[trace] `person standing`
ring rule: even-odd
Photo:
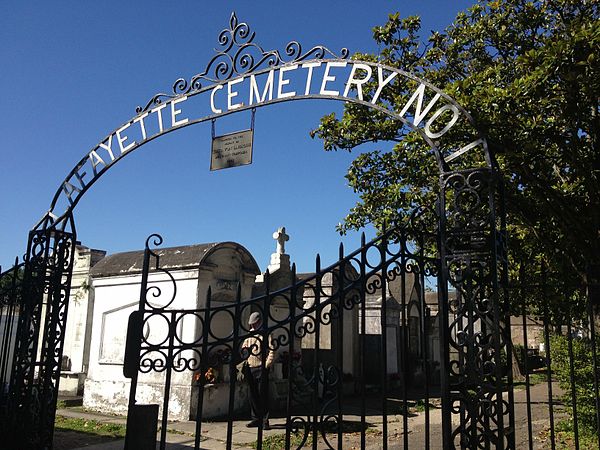
[[[244,340],[242,348],[248,356],[246,369],[243,374],[249,384],[251,411],[252,420],[245,426],[250,427],[258,427],[262,420],[263,429],[270,429],[268,417],[268,373],[274,361],[274,354],[271,336],[268,337],[268,349],[265,350],[265,360],[263,365],[263,354],[262,343],[263,337],[260,333],[260,329],[262,325],[262,319],[261,314],[257,312],[253,312],[250,316],[248,322],[250,329],[254,334]]]

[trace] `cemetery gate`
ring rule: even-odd
[[[203,422],[216,417],[224,422],[227,448],[232,445],[233,435],[246,429],[243,420],[250,412],[246,401],[255,387],[241,368],[251,355],[259,356],[264,371],[267,352],[273,352],[273,362],[267,384],[270,422],[259,421],[255,436],[250,435],[260,449],[271,427],[283,434],[286,448],[314,447],[347,448],[351,445],[343,439],[349,433],[360,433],[356,443],[364,447],[367,441],[387,442],[389,434],[397,434],[400,428],[408,429],[409,410],[420,400],[424,405],[439,401],[441,385],[439,327],[435,322],[448,310],[442,292],[427,292],[439,285],[440,261],[437,255],[437,232],[425,230],[432,218],[429,211],[419,209],[405,225],[390,228],[368,244],[363,237],[361,248],[347,255],[341,245],[338,262],[322,269],[318,255],[314,274],[297,274],[295,268],[266,272],[261,286],[264,293],[251,299],[242,298],[240,281],[234,302],[218,301],[210,285],[201,308],[189,310],[178,308],[176,278],[161,265],[160,254],[148,246],[162,243],[162,237],[153,234],[146,242],[139,309],[131,314],[124,371],[132,379],[127,429],[138,430],[127,435],[127,448],[142,448],[145,442],[155,443],[157,412],[161,410],[161,449],[167,444],[167,427],[174,404],[170,404],[171,393],[187,381],[191,410],[195,425],[195,448],[201,448]],[[144,379],[144,398],[163,398],[161,405],[138,405],[135,401],[137,388]],[[381,436],[370,435],[366,432],[375,415],[380,419]],[[252,312],[263,318],[260,329],[251,330],[247,322]],[[257,335],[271,347],[247,347],[247,339]],[[402,422],[390,433],[389,417],[403,417]],[[426,420],[424,446],[429,447],[430,431]],[[149,426],[148,412],[154,417],[154,426]],[[404,445],[408,448],[408,433],[404,433]],[[162,382],[156,387],[157,373]]]
[[[157,417],[158,407],[145,408],[136,403],[138,380],[155,371],[164,375],[161,446],[165,446],[171,378],[177,374],[188,373],[196,410],[196,449],[200,443],[206,394],[220,379],[225,385],[227,427],[226,446],[231,447],[237,401],[244,392],[244,384],[237,381],[237,367],[248,355],[242,344],[250,332],[245,322],[250,312],[259,312],[265,319],[259,334],[272,343],[279,375],[274,381],[273,425],[281,427],[286,448],[303,446],[341,448],[349,434],[358,433],[361,448],[376,439],[384,448],[397,436],[403,447],[517,448],[507,287],[505,232],[501,178],[485,140],[464,108],[434,86],[395,67],[350,58],[346,48],[337,55],[322,45],[305,51],[297,41],[290,42],[283,52],[262,49],[255,41],[255,33],[233,14],[228,27],[219,34],[217,54],[197,76],[175,80],[171,94],[157,93],[127,121],[85,154],[61,183],[48,210],[31,231],[23,264],[1,275],[0,431],[11,448],[28,449],[51,448],[76,238],[74,211],[82,196],[116,163],[148,142],[185,127],[284,101],[322,99],[354,103],[397,122],[401,130],[419,133],[439,167],[438,201],[415,210],[406,223],[392,224],[374,240],[349,253],[341,248],[339,262],[323,269],[318,258],[314,274],[302,277],[291,270],[287,284],[274,286],[274,274],[264,275],[264,294],[252,299],[239,297],[233,305],[218,305],[208,292],[203,306],[195,311],[170,309],[170,302],[154,303],[145,295],[161,296],[148,279],[158,271],[168,278],[151,248],[147,248],[139,311],[131,316],[124,374],[132,380],[127,442],[144,434],[133,432],[140,417]],[[422,410],[425,416],[423,442],[410,442],[408,416]],[[155,341],[147,323],[159,320],[167,327],[164,339]],[[212,325],[218,321],[230,324],[229,333],[216,332]],[[390,99],[404,97],[406,104],[397,112]],[[235,155],[225,155],[224,167],[237,163]],[[267,430],[257,427],[258,449]],[[387,419],[399,417],[399,428]],[[382,418],[370,429],[374,415]],[[460,123],[461,133],[450,132]]]

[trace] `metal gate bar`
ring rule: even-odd
[[[241,342],[251,334],[242,321],[242,312],[251,308],[260,312],[266,318],[260,330],[263,342],[270,342],[275,330],[285,332],[274,344],[276,350],[285,344],[288,369],[285,430],[286,446],[307,445],[317,449],[322,443],[329,448],[343,448],[346,423],[344,419],[349,403],[345,402],[343,389],[344,365],[345,314],[358,314],[359,328],[351,331],[357,340],[360,350],[356,357],[358,371],[355,385],[359,390],[356,398],[361,446],[367,446],[367,439],[377,438],[385,449],[389,444],[388,404],[390,396],[388,366],[388,282],[399,279],[401,311],[398,316],[401,341],[396,349],[403,376],[401,389],[403,440],[408,448],[409,378],[409,320],[407,309],[414,305],[416,331],[414,353],[420,355],[416,361],[425,385],[420,389],[426,418],[424,448],[431,448],[430,407],[431,360],[428,342],[430,316],[424,295],[428,277],[439,275],[439,259],[425,254],[425,237],[416,240],[414,252],[406,242],[419,231],[399,228],[384,232],[382,236],[367,244],[363,234],[361,249],[346,256],[340,245],[340,262],[323,270],[317,254],[315,274],[276,291],[271,289],[269,272],[264,275],[265,295],[242,302],[239,285],[235,304],[213,307],[209,288],[204,309],[184,310],[153,306],[149,301],[148,294],[152,287],[147,278],[150,272],[157,271],[167,274],[175,285],[174,277],[160,266],[158,254],[146,247],[139,315],[142,323],[149,323],[153,317],[161,316],[168,325],[168,334],[159,346],[150,343],[141,334],[141,326],[127,337],[139,339],[139,343],[128,347],[139,349],[136,357],[128,353],[125,365],[146,372],[164,372],[164,391],[162,403],[162,430],[160,434],[160,447],[165,448],[172,371],[199,369],[195,448],[199,448],[203,420],[203,393],[208,369],[216,364],[229,374],[227,432],[227,448],[231,446],[235,424],[233,418],[237,383],[235,366],[245,359],[240,348]],[[378,294],[378,372],[374,391],[367,391],[367,351],[368,323],[367,295]],[[178,335],[177,326],[187,316],[201,318],[201,339],[186,344]],[[311,335],[310,369],[301,372],[292,359],[298,340]],[[220,314],[227,314],[236,325],[227,337],[216,336],[211,330],[211,322]],[[289,305],[286,319],[270,323],[270,307],[278,298]],[[379,404],[376,414],[381,420],[381,433],[375,436],[367,433],[368,419],[373,413],[373,401]],[[321,349],[322,333],[326,325],[332,344],[338,343],[339,348]],[[412,277],[413,301],[407,303],[407,273]],[[264,433],[261,421],[257,428],[257,449],[262,448]],[[132,378],[130,406],[135,405],[137,376]],[[199,354],[198,362],[187,360],[184,351],[193,351]],[[309,291],[313,303],[302,305],[297,301]],[[165,360],[155,360],[151,353],[161,351]],[[264,366],[267,349],[264,345],[261,351]],[[323,282],[325,275],[332,284],[326,288]],[[442,291],[437,302],[444,303]],[[435,232],[426,238],[435,241]],[[291,275],[296,280],[295,266]],[[397,251],[393,251],[391,245],[397,245]]]
[[[75,232],[45,228],[30,232],[28,248],[23,268],[22,281],[15,288],[18,292],[19,318],[11,372],[10,391],[7,399],[6,418],[2,421],[6,427],[6,439],[12,448],[29,449],[52,448],[54,424],[69,296],[75,243]],[[73,229],[71,219],[69,223]]]

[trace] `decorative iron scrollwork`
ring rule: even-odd
[[[505,379],[508,369],[506,363],[508,348],[506,339],[507,333],[503,308],[497,292],[498,267],[502,265],[503,256],[501,246],[497,255],[491,250],[496,246],[491,242],[497,236],[494,201],[496,177],[494,173],[486,169],[479,169],[448,174],[443,181],[446,223],[445,238],[442,243],[445,250],[445,270],[449,285],[455,289],[457,296],[448,303],[449,321],[449,347],[456,352],[457,359],[449,362],[451,401],[451,414],[461,415],[460,425],[453,426],[451,442],[464,448],[487,448],[490,442],[496,443],[499,448],[507,448],[509,440],[515,439],[505,421],[510,418],[509,405],[502,395],[508,385]]]
[[[30,232],[28,249],[21,286],[22,301],[20,308],[9,407],[10,414],[8,423],[10,427],[8,439],[15,439],[14,448],[45,448],[51,446],[66,323],[75,241],[74,234],[56,230],[35,230]]]
[[[325,362],[319,359],[323,334],[330,333],[328,340],[343,340],[345,326],[358,327],[357,319],[361,313],[364,318],[367,305],[379,305],[381,312],[380,323],[387,323],[382,299],[391,296],[389,288],[391,282],[404,285],[409,277],[421,293],[410,290],[401,296],[416,295],[423,303],[427,277],[437,277],[440,272],[440,260],[435,248],[426,243],[431,237],[423,230],[427,221],[423,212],[403,227],[391,227],[369,243],[363,238],[361,248],[347,255],[340,246],[340,259],[330,267],[320,268],[320,257],[316,258],[316,272],[304,277],[296,277],[295,268],[291,271],[290,285],[275,291],[269,290],[271,275],[267,272],[264,276],[265,293],[251,299],[241,299],[239,282],[236,302],[213,302],[212,285],[208,288],[205,306],[194,309],[181,309],[175,304],[176,287],[159,290],[150,281],[142,287],[142,299],[140,306],[146,324],[153,325],[152,331],[140,337],[139,373],[163,373],[167,380],[170,372],[193,372],[194,385],[204,388],[206,384],[223,382],[225,376],[234,381],[238,364],[253,357],[264,360],[265,350],[258,342],[268,342],[268,348],[286,368],[289,407],[285,430],[295,434],[294,445],[300,440],[303,445],[312,439],[329,448],[340,448],[344,423],[342,406],[344,390],[343,356],[340,349],[333,360]],[[152,235],[146,244],[143,280],[152,272],[151,280],[158,274],[166,287],[175,284],[173,275],[160,264],[161,251],[150,249],[150,244],[161,245],[162,238]],[[246,322],[250,312],[258,312],[267,319],[258,331],[250,328]],[[397,308],[409,308],[406,303],[397,299]],[[168,415],[168,404],[163,404],[164,414]],[[257,337],[253,344],[247,344],[250,337]],[[485,366],[481,371],[488,372],[494,368]],[[309,349],[308,356],[302,356],[305,348]],[[344,325],[353,312],[356,316]],[[159,300],[161,296],[167,297],[166,303]],[[214,279],[215,286],[222,280]],[[361,333],[358,328],[354,328],[354,333]],[[203,408],[200,400],[198,412]],[[488,348],[482,341],[481,348]]]
[[[232,13],[228,28],[221,31],[218,36],[218,41],[220,48],[214,49],[217,53],[209,62],[204,71],[193,76],[189,81],[184,78],[177,79],[172,86],[172,94],[160,93],[153,96],[144,107],[138,106],[135,113],[141,114],[152,107],[161,104],[164,99],[171,99],[178,96],[194,94],[202,90],[205,83],[213,84],[222,82],[236,76],[248,74],[260,69],[300,63],[309,59],[321,59],[327,56],[338,59],[345,59],[349,57],[349,52],[347,48],[342,48],[338,56],[326,47],[318,45],[303,53],[302,44],[296,41],[290,41],[285,48],[285,56],[282,56],[279,50],[271,50],[267,51],[254,42],[255,34],[246,22],[239,22],[236,14]]]

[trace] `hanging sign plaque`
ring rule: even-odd
[[[251,164],[252,159],[253,129],[222,135],[212,138],[211,160],[210,171]]]

